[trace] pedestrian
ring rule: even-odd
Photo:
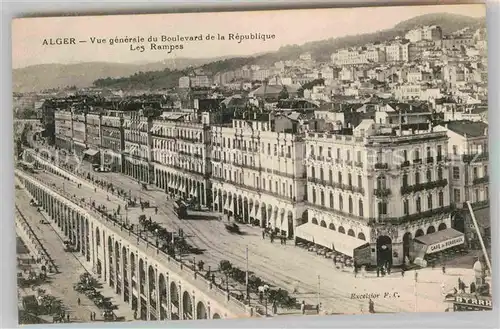
[[[82,305],[81,304],[81,299],[79,298],[78,297],[77,302],[78,306]]]
[[[444,264],[442,267],[442,273],[445,274],[446,274],[446,269]]]
[[[277,315],[277,306],[276,301],[273,301],[272,307],[273,311],[273,315]]]
[[[262,233],[262,238],[264,241],[265,237],[265,231],[263,228]]]
[[[317,304],[316,306],[316,310],[317,314],[319,314],[320,308],[320,304]]]
[[[70,316],[68,313],[66,317],[68,324],[70,321]]]
[[[283,244],[286,245],[286,241],[287,239],[285,236],[283,239]]]
[[[404,277],[405,273],[405,271],[404,267],[402,267],[401,272],[402,277]]]
[[[370,297],[369,302],[369,313],[375,313],[374,308],[374,303]]]
[[[418,271],[415,271],[414,278],[415,282],[418,282]]]
[[[304,316],[305,312],[305,301],[302,301],[301,306],[301,312]]]
[[[93,321],[93,313],[91,310],[90,315],[90,321]]]
[[[158,208],[159,207],[155,206],[155,213],[157,216],[158,212]]]

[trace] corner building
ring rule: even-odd
[[[308,133],[305,141],[307,152],[307,222],[297,228],[303,238],[306,234],[317,242],[327,235],[331,245],[324,247],[333,248],[342,253],[352,256],[353,250],[346,250],[351,246],[360,246],[367,242],[370,244],[371,264],[384,264],[401,265],[407,256],[412,261],[416,256],[412,249],[412,242],[415,237],[433,233],[450,227],[450,207],[448,178],[448,165],[445,153],[447,149],[447,137],[445,132],[423,131],[406,131],[397,125],[375,124],[374,120],[364,120],[359,126],[353,129],[353,133],[348,135],[329,133]]]
[[[301,223],[304,210],[305,183],[306,179],[303,162],[304,156],[304,141],[302,136],[292,133],[284,132],[286,127],[276,130],[270,114],[254,114],[251,119],[240,118],[232,120],[232,124],[226,125],[212,126],[212,169],[213,209],[220,212],[236,218],[243,222],[271,228],[278,233],[290,237],[294,237],[294,228]]]

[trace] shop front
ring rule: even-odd
[[[463,233],[451,228],[449,228],[437,232],[421,236],[415,238],[413,246],[414,246],[414,253],[416,256],[415,261],[416,265],[425,266],[434,264],[438,261],[449,256],[452,257],[457,254],[465,252],[465,237]]]
[[[306,241],[322,247],[334,254],[341,254],[351,259],[358,265],[370,265],[370,247],[368,242],[318,225],[309,222],[295,227],[295,237],[296,241]]]
[[[478,311],[492,311],[492,301],[491,297],[478,296],[474,294],[463,294],[455,296],[453,304],[453,312]]]

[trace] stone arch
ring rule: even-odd
[[[196,319],[208,319],[208,315],[206,307],[204,303],[200,301],[197,303],[196,312]]]
[[[436,232],[436,230],[434,226],[432,225],[428,227],[426,234],[431,234]]]
[[[180,318],[179,315],[179,290],[175,282],[171,282],[170,287],[170,296],[171,304],[173,305],[172,310],[171,319],[173,320],[177,320]]]
[[[439,223],[438,230],[439,231],[441,231],[447,229],[447,227],[445,223],[441,223],[440,225]]]
[[[424,231],[422,229],[418,229],[415,234],[415,238],[419,237],[424,235]]]
[[[221,319],[221,317],[218,313],[214,313],[212,319]]]
[[[150,296],[150,302],[152,306],[156,309],[157,308],[156,301],[157,301],[156,294],[158,293],[156,288],[157,288],[155,284],[156,282],[155,274],[155,270],[153,266],[149,264],[148,271],[148,279],[149,283],[148,292],[148,296]]]
[[[361,233],[358,233],[358,239],[365,241],[366,241],[366,238],[363,232],[359,232]]]
[[[355,237],[355,233],[354,230],[350,229],[349,228],[347,235],[354,237]]]
[[[343,226],[339,226],[338,228],[338,232],[344,234],[345,234],[345,230]]]
[[[321,220],[320,225],[321,227],[325,227],[326,229],[327,226],[325,221],[323,220]]]
[[[168,310],[167,301],[167,290],[165,277],[163,273],[160,273],[158,283],[159,287],[158,288],[159,298],[160,306],[159,304],[160,316],[160,320],[165,320],[167,317],[167,308]]]
[[[387,264],[392,265],[392,240],[389,236],[385,235],[382,235],[377,238],[376,242],[377,250],[377,265],[380,266],[384,266]]]
[[[139,258],[139,275],[140,293],[146,295],[145,290],[144,292],[145,284],[146,271],[144,262],[142,258]]]
[[[311,220],[312,224],[318,225],[318,220],[316,218],[312,218],[312,222]]]
[[[336,229],[334,224],[332,223],[329,224],[329,229],[334,230],[335,232]]]
[[[193,317],[192,311],[193,311],[192,299],[188,291],[184,291],[183,295],[182,296],[182,303],[184,316],[183,319],[192,319]]]

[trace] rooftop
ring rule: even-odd
[[[454,132],[463,136],[476,137],[484,136],[486,131],[484,130],[488,128],[488,124],[482,122],[478,122],[468,121],[462,120],[464,121],[452,121],[446,124],[446,128]]]

